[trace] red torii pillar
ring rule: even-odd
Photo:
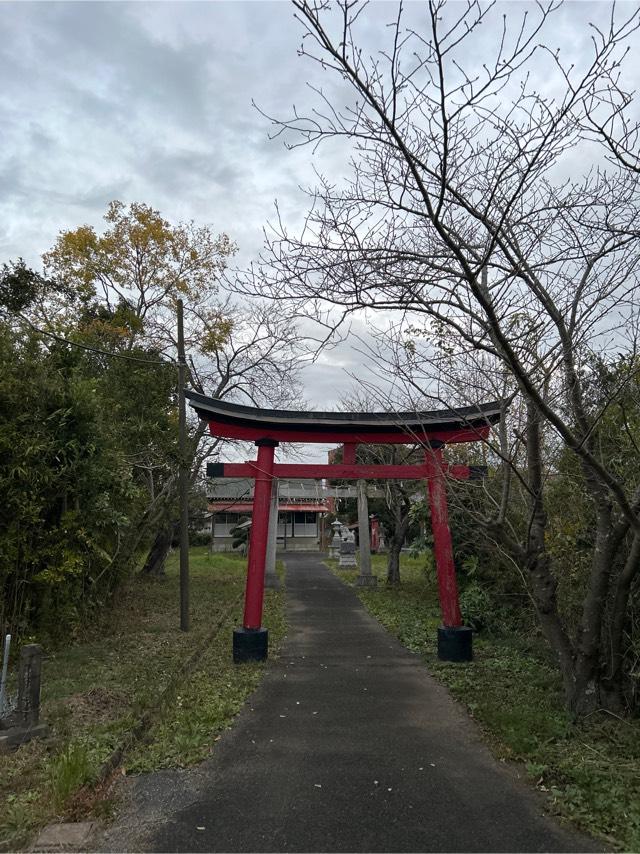
[[[248,559],[243,626],[234,630],[233,641],[233,657],[235,662],[262,660],[267,659],[268,649],[268,631],[261,626],[263,612],[266,556],[268,539],[275,449],[279,444],[276,440],[262,439],[256,441],[258,451],[255,469],[255,482]]]
[[[438,656],[440,660],[455,661],[470,661],[472,657],[472,630],[468,627],[464,626],[460,609],[452,542],[449,524],[445,472],[441,447],[426,449],[425,458],[427,469],[427,487],[430,510],[439,597],[443,624],[438,629]]]

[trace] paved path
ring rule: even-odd
[[[354,593],[330,574],[317,555],[305,554],[286,558],[290,631],[281,658],[271,665],[262,684],[231,730],[222,737],[212,758],[193,770],[149,774],[133,780],[129,806],[102,843],[103,850],[268,852],[595,851],[597,845],[542,816],[542,801],[508,768],[494,760],[479,739],[474,724],[427,673],[417,657],[408,652],[365,612]]]

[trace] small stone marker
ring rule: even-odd
[[[341,568],[348,567],[357,567],[355,552],[355,542],[352,540],[342,540],[340,548],[339,565]]]
[[[22,647],[20,657],[18,693],[18,713],[21,725],[25,727],[30,728],[37,725],[39,721],[41,685],[42,657],[42,647],[37,644],[28,644]]]
[[[76,822],[53,824],[49,825],[43,829],[37,838],[31,850],[37,852],[87,851],[89,847],[88,843],[95,826],[95,822]]]
[[[18,701],[16,711],[7,719],[0,721],[0,753],[9,750],[36,737],[41,737],[47,735],[49,730],[47,724],[39,724],[41,684],[42,660],[42,647],[37,644],[29,644],[22,647],[20,656],[18,680]]]

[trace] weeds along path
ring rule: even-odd
[[[316,553],[287,556],[286,582],[288,631],[279,659],[270,661],[264,678],[228,732],[223,733],[212,756],[195,768],[146,774],[126,780],[122,812],[95,845],[100,851],[353,851],[598,851],[597,844],[543,815],[541,797],[519,779],[512,769],[496,761],[482,742],[475,724],[430,675],[423,664],[367,613],[354,592],[332,575]]]
[[[126,771],[185,765],[207,756],[216,735],[228,725],[260,677],[260,668],[237,671],[229,663],[230,627],[240,619],[246,561],[234,555],[208,555],[205,548],[191,551],[192,631],[186,634],[179,631],[177,558],[170,558],[166,579],[158,581],[134,580],[122,593],[116,605],[83,640],[46,658],[43,679],[43,719],[52,725],[53,737],[46,742],[32,742],[11,755],[0,756],[0,849],[13,850],[28,842],[40,827],[52,821],[104,814],[112,805],[93,797],[93,786],[121,761]],[[267,604],[274,627],[273,642],[283,633],[281,594],[270,593]]]
[[[623,720],[600,711],[578,723],[573,723],[564,706],[560,675],[539,632],[524,632],[521,625],[514,626],[493,610],[483,619],[494,627],[481,630],[474,639],[474,662],[467,665],[453,665],[437,661],[435,645],[436,629],[440,622],[435,573],[431,562],[425,554],[419,557],[402,556],[400,588],[385,586],[386,555],[374,556],[373,567],[381,582],[377,589],[354,588],[365,608],[410,650],[419,655],[431,673],[445,685],[481,727],[493,754],[500,760],[518,761],[520,772],[544,796],[546,810],[574,822],[579,828],[602,837],[604,845],[640,852],[640,720]],[[333,573],[349,586],[353,584],[355,573],[338,569],[335,561],[327,561]],[[472,608],[465,615],[474,616]]]

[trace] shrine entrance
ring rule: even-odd
[[[410,479],[426,481],[430,510],[442,624],[438,630],[438,655],[441,660],[467,661],[472,659],[472,631],[462,624],[447,507],[446,478],[469,479],[478,473],[472,466],[448,465],[443,458],[444,445],[487,440],[491,427],[500,419],[500,402],[495,402],[449,410],[418,412],[378,413],[304,412],[261,409],[231,403],[188,391],[187,397],[200,418],[207,421],[212,436],[254,441],[258,449],[256,460],[243,463],[221,463],[208,465],[208,474],[216,477],[253,478],[255,482],[246,585],[243,626],[234,631],[233,655],[236,662],[266,659],[268,652],[268,629],[262,626],[265,574],[273,478],[355,480]],[[282,442],[315,443],[339,443],[343,445],[343,462],[339,464],[291,464],[274,462],[275,449]],[[424,448],[424,463],[410,465],[372,465],[355,463],[358,444],[418,444]]]

